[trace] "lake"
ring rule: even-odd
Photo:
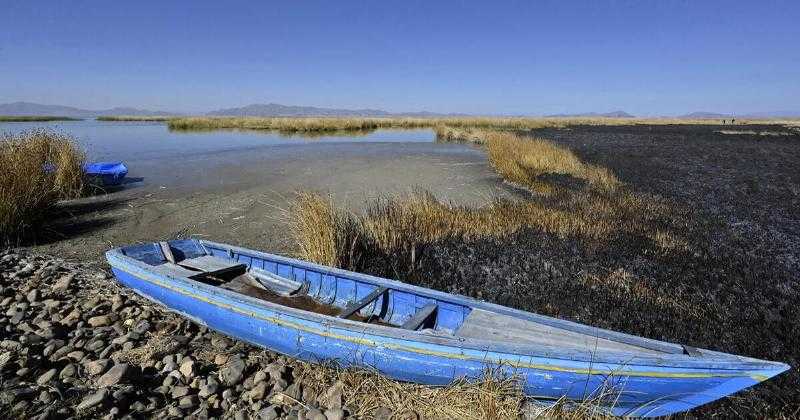
[[[8,122],[0,123],[0,133],[15,133],[42,127],[71,135],[84,147],[90,160],[123,160],[127,162],[134,162],[140,160],[169,159],[190,154],[205,154],[267,146],[294,145],[305,143],[336,143],[433,142],[436,136],[431,129],[411,130],[378,130],[365,134],[339,134],[310,137],[299,135],[285,135],[271,131],[236,131],[230,130],[208,131],[170,131],[165,122],[107,122],[89,119],[80,121],[30,122]]]

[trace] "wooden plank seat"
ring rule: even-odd
[[[338,317],[344,319],[349,317],[369,304],[388,291],[388,288],[384,287],[376,287],[371,293],[367,295],[363,298],[347,306]]]
[[[200,274],[196,271],[193,271],[173,263],[168,262],[154,267],[152,270],[157,273],[171,277],[190,277]]]
[[[242,263],[209,255],[200,256],[200,257],[185,259],[177,263],[179,266],[197,271],[201,273],[195,272],[195,275],[202,273],[203,275],[212,276],[217,276],[228,273],[239,271],[243,273],[247,269],[247,265]]]
[[[417,330],[432,317],[438,308],[438,304],[434,303],[429,303],[419,310],[401,326],[401,328],[411,330]]]

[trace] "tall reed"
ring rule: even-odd
[[[79,197],[84,189],[84,172],[85,154],[75,143],[72,138],[65,135],[40,129],[16,134],[8,134],[0,137],[0,242],[10,242],[38,224],[57,200]]]

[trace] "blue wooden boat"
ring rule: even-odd
[[[552,401],[564,397],[574,400],[594,399],[616,415],[659,416],[688,410],[754,385],[789,369],[787,365],[618,333],[389,280],[218,243],[189,239],[129,246],[108,251],[106,255],[117,279],[138,293],[198,323],[254,345],[311,362],[334,360],[345,366],[369,367],[398,380],[443,386],[460,377],[480,378],[488,367],[519,376],[526,394],[541,401]]]
[[[101,186],[113,186],[120,185],[128,172],[127,166],[122,161],[114,161],[112,162],[92,162],[84,165],[84,171],[88,177]]]

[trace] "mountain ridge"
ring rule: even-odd
[[[131,116],[164,116],[181,115],[180,113],[161,111],[157,111],[128,107],[117,107],[101,110],[91,110],[68,106],[58,105],[49,105],[30,102],[19,101],[5,104],[0,104],[0,115],[9,116],[57,116],[81,118],[103,116],[118,116],[122,115]]]

